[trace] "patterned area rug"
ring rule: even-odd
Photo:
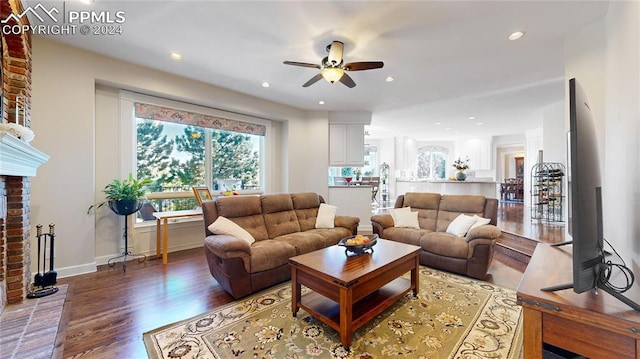
[[[522,348],[522,312],[516,301],[515,291],[483,282],[420,266],[420,291],[417,299],[410,293],[384,312],[356,331],[350,349],[342,347],[338,333],[301,309],[295,319],[291,312],[291,284],[288,282],[216,309],[208,313],[145,333],[143,337],[150,358],[291,358],[365,358],[404,357],[429,359],[444,358],[497,358],[511,359],[518,358]]]

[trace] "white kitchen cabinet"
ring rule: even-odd
[[[458,141],[456,143],[456,151],[461,159],[469,158],[469,170],[473,171],[478,170],[488,170],[492,169],[491,156],[492,143],[491,138],[482,138],[480,139],[473,139]]]
[[[364,166],[364,125],[360,124],[334,124],[330,126],[330,142],[329,147],[330,166]]]

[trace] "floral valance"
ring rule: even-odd
[[[139,118],[164,121],[196,126],[206,128],[210,128],[247,134],[265,136],[266,132],[266,126],[234,120],[228,119],[197,113],[142,103],[135,103],[135,116]]]

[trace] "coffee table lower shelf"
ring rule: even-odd
[[[352,331],[354,331],[362,326],[391,306],[413,289],[413,287],[410,280],[403,278],[397,278],[359,301],[353,304]],[[312,291],[309,291],[302,296],[298,306],[327,325],[340,332],[340,307],[338,303],[322,295]]]

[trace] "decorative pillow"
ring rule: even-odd
[[[337,207],[332,205],[324,204],[326,203],[321,203],[318,212],[315,225],[315,228],[322,228],[327,229],[334,228],[334,223]]]
[[[475,219],[475,223],[470,227],[469,232],[472,228],[473,229],[482,225],[489,224],[491,220],[486,218],[480,217],[476,215],[474,215],[473,218]]]
[[[416,211],[411,211],[410,212],[410,207],[405,207],[409,209],[409,210],[399,211],[395,211],[394,227],[411,228],[415,229],[419,229],[418,212]]]
[[[223,216],[219,216],[213,223],[208,226],[208,228],[212,233],[217,234],[221,234],[233,236],[244,240],[251,244],[255,242],[255,238],[251,234],[241,227],[232,221]]]
[[[464,214],[461,214],[453,220],[449,225],[446,232],[452,234],[456,236],[461,237],[465,236],[471,227],[476,221],[476,220],[473,216],[469,216]]]
[[[394,227],[398,220],[397,219],[398,214],[399,215],[402,215],[402,213],[407,213],[411,212],[411,207],[402,207],[400,208],[395,208],[390,210],[390,213],[394,221]]]

